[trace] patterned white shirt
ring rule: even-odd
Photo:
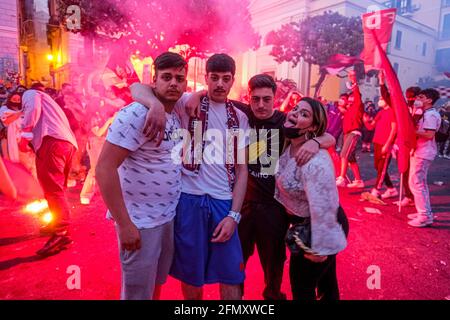
[[[180,123],[174,112],[170,114],[166,113],[166,125],[164,139],[160,146],[156,147],[155,142],[148,139],[143,133],[143,129],[148,109],[139,103],[132,103],[119,112],[108,130],[107,141],[113,144],[131,151],[118,170],[124,201],[132,222],[140,229],[152,228],[168,222],[174,218],[181,191],[181,163],[173,160],[173,153],[180,145],[179,131]],[[109,211],[107,217],[111,218]]]
[[[310,217],[311,221],[312,244],[310,248],[319,255],[330,255],[335,254],[341,251],[346,247],[347,243],[344,231],[337,220],[337,213],[339,206],[339,198],[337,188],[335,182],[334,167],[330,157],[326,150],[320,150],[309,162],[302,166],[297,165],[295,158],[290,157],[290,145],[280,158],[278,170],[276,174],[276,180],[275,199],[285,206],[286,210],[291,214],[303,217]]]

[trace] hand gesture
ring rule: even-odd
[[[237,224],[231,217],[225,217],[218,225],[214,230],[211,242],[215,243],[219,243],[228,241],[230,239],[234,232],[236,228]]]
[[[123,226],[121,226],[117,225],[117,229],[121,248],[124,250],[131,251],[139,250],[141,247],[141,240],[140,233],[136,226],[131,222],[130,223]]]
[[[159,102],[157,104],[155,100],[155,105],[150,108],[147,114],[144,126],[144,134],[151,140],[156,140],[156,146],[159,147],[164,137],[166,121],[166,118],[164,106]]]
[[[305,164],[316,154],[317,154],[320,149],[318,143],[312,140],[307,140],[303,145],[298,151],[296,155],[295,156],[296,161],[299,166],[301,166]]]

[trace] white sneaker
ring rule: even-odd
[[[408,224],[413,227],[425,227],[429,226],[433,223],[433,219],[429,217],[425,217],[419,216],[418,217],[414,219],[409,221]]]
[[[395,200],[394,205],[398,206],[401,205],[403,207],[407,207],[414,206],[414,201],[411,199],[407,197],[405,197],[400,201],[396,201]]]
[[[77,185],[77,181],[73,179],[68,179],[67,183],[67,187],[69,188],[74,187]]]
[[[377,189],[373,188],[370,193],[371,193],[372,196],[378,198],[380,198],[380,193]]]
[[[418,218],[419,216],[419,214],[417,213],[411,213],[413,214],[408,214],[407,217],[408,219],[413,220]]]
[[[346,181],[344,177],[340,176],[336,178],[336,186],[341,187],[345,187],[346,185]]]
[[[87,197],[80,197],[80,203],[85,205],[89,205],[90,203],[90,199]]]
[[[394,197],[397,197],[398,195],[398,191],[394,188],[388,188],[381,196],[382,199],[386,199]]]
[[[349,188],[364,188],[364,182],[361,180],[354,180],[354,181],[346,186]]]

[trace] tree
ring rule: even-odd
[[[237,52],[259,47],[260,36],[252,29],[250,15],[248,11],[248,0],[152,0],[109,0],[105,1],[89,0],[59,0],[60,21],[64,26],[68,17],[67,10],[68,6],[75,4],[81,8],[81,29],[68,31],[79,32],[85,36],[110,40],[112,48],[121,50],[128,55],[149,56],[153,57],[177,45],[187,45],[188,49],[184,51],[186,59],[193,57],[203,57],[208,54],[216,52]]]
[[[284,24],[279,30],[270,32],[267,37],[267,43],[273,45],[271,52],[277,62],[281,63],[282,61],[292,62],[294,68],[300,61],[302,57],[306,63],[313,64],[320,66],[320,77],[317,84],[314,85],[316,97],[322,84],[328,72],[323,67],[333,55],[340,54],[354,56],[358,56],[364,47],[363,38],[362,23],[360,17],[345,17],[336,12],[325,12],[324,14],[316,16],[311,16],[301,21]]]

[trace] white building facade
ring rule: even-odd
[[[1,14],[0,25],[0,79],[5,80],[7,72],[18,72],[19,70],[18,63],[19,65],[19,40],[17,10],[18,10],[16,0],[0,0],[0,10]]]
[[[294,21],[298,21],[309,15],[319,15],[327,11],[334,11],[346,16],[359,16],[368,11],[372,11],[376,8],[383,9],[390,7],[398,7],[398,13],[394,27],[388,52],[392,64],[396,70],[402,87],[406,88],[416,84],[420,78],[435,76],[438,72],[436,66],[436,52],[450,46],[439,40],[445,36],[450,43],[450,0],[412,0],[390,1],[360,0],[287,0],[281,1],[255,0],[250,3],[249,7],[252,17],[252,23],[256,31],[260,33],[262,37],[261,47],[257,51],[245,53],[242,58],[242,76],[241,83],[245,88],[247,79],[258,73],[268,73],[280,80],[288,78],[297,82],[299,88],[303,93],[308,94],[308,86],[316,83],[318,76],[317,66],[312,68],[311,77],[309,77],[307,64],[302,62],[293,69],[290,63],[278,64],[270,54],[271,46],[266,46],[265,39],[270,31],[279,29],[282,25]],[[328,76],[320,93],[329,99],[336,99],[341,91],[345,91],[345,83],[336,77]],[[367,99],[372,99],[378,95],[377,80],[373,78],[365,82],[363,88],[363,95]],[[443,15],[448,11],[449,16]]]

